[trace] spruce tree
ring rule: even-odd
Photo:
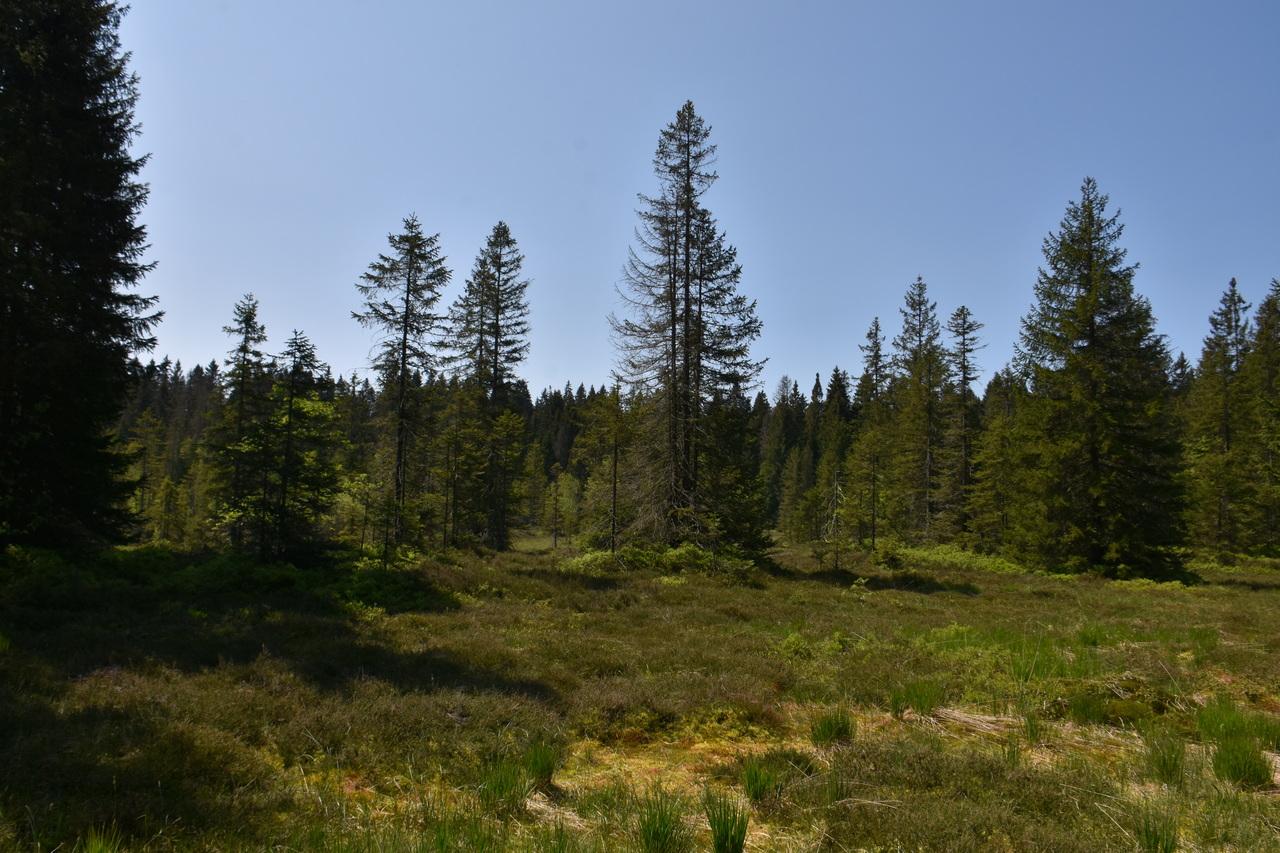
[[[266,507],[261,505],[261,472],[268,470],[270,432],[269,415],[270,371],[261,345],[266,341],[266,331],[258,316],[259,301],[251,294],[247,294],[233,307],[233,322],[222,330],[236,342],[226,360],[225,382],[227,403],[223,410],[223,421],[215,426],[211,442],[215,465],[214,490],[219,526],[225,529],[233,547],[241,548],[252,533],[262,531]]]
[[[1186,408],[1187,431],[1186,448],[1188,492],[1188,531],[1194,543],[1224,553],[1242,549],[1252,507],[1252,486],[1249,460],[1251,449],[1252,403],[1242,373],[1250,344],[1249,307],[1232,278],[1218,308],[1209,318],[1210,328],[1190,390]]]
[[[1176,477],[1180,454],[1171,404],[1170,359],[1164,339],[1156,332],[1150,304],[1133,290],[1134,265],[1126,264],[1119,215],[1107,215],[1108,200],[1091,177],[1084,180],[1079,200],[1070,203],[1058,229],[1044,240],[1045,266],[1040,270],[1035,289],[1036,302],[1023,321],[1018,352],[1020,368],[1029,381],[1032,398],[1021,410],[1030,418],[1036,446],[1034,495],[1039,504],[1039,522],[1022,530],[1025,555],[1042,565],[1060,569],[1101,569],[1113,573],[1156,573],[1167,567],[1172,557],[1169,548],[1181,541],[1182,500]]]
[[[433,336],[440,330],[442,317],[434,312],[451,275],[440,247],[438,234],[426,236],[417,217],[412,215],[403,220],[403,232],[388,235],[390,254],[380,254],[356,286],[365,301],[364,310],[351,315],[363,326],[376,330],[377,346],[374,367],[379,372],[384,390],[390,394],[390,413],[393,447],[391,474],[391,504],[385,541],[389,545],[401,544],[404,533],[410,445],[419,425],[415,421],[412,397],[417,379],[434,365],[432,349],[437,343]]]
[[[129,151],[138,129],[134,119],[138,83],[117,36],[124,8],[105,0],[9,0],[0,12],[0,421],[0,541],[58,543],[120,534],[128,518],[123,503],[131,488],[122,476],[128,463],[109,433],[126,401],[130,354],[153,346],[149,331],[160,315],[153,311],[154,299],[131,292],[151,267],[144,259],[147,235],[138,220],[148,189],[138,178],[146,159]]]
[[[295,329],[281,356],[281,372],[274,387],[275,487],[274,535],[271,550],[278,554],[286,554],[313,542],[319,521],[332,504],[338,484],[336,453],[339,443],[334,403],[322,397],[320,375],[324,369],[310,340]]]
[[[762,328],[753,303],[737,291],[742,272],[735,251],[701,200],[718,177],[713,169],[716,146],[710,143],[710,128],[687,101],[660,135],[653,163],[660,190],[653,196],[641,196],[640,225],[624,271],[627,317],[610,319],[620,352],[619,372],[636,392],[651,395],[644,445],[650,453],[658,532],[668,542],[697,537],[706,530],[702,514],[707,512],[707,496],[699,489],[699,470],[705,437],[704,413],[709,400],[735,386],[750,387],[762,365],[750,357],[750,347]]]
[[[1245,357],[1242,372],[1252,406],[1251,445],[1248,469],[1253,488],[1254,506],[1246,536],[1248,547],[1273,555],[1280,553],[1280,279],[1273,279],[1266,297],[1260,302],[1255,317],[1254,330],[1249,351]]]
[[[1026,519],[1026,513],[1034,498],[1028,487],[1029,455],[1036,441],[1022,428],[1026,420],[1019,417],[1027,395],[1023,379],[1014,371],[1007,367],[994,375],[988,384],[981,403],[982,416],[973,451],[973,483],[967,494],[966,513],[972,541],[979,550],[990,553],[1002,551],[1009,545],[1011,532],[1016,527],[1024,528],[1035,519]]]
[[[946,538],[965,539],[969,529],[968,496],[973,484],[973,444],[979,420],[980,404],[971,387],[978,377],[978,366],[975,359],[977,351],[984,348],[977,335],[984,325],[975,320],[967,307],[961,306],[952,313],[946,325],[951,341],[946,353],[951,379],[943,399],[945,424],[940,459],[942,470],[939,504]]]
[[[927,286],[921,276],[908,289],[900,312],[903,324],[901,332],[894,339],[894,364],[898,375],[891,388],[892,410],[892,452],[889,480],[891,490],[888,501],[891,521],[896,532],[905,539],[927,539],[936,538],[935,522],[940,508],[941,463],[939,459],[944,429],[943,397],[948,381],[948,371],[935,304],[928,297]]]
[[[449,347],[453,350],[452,361],[459,364],[487,393],[492,404],[502,404],[506,389],[514,382],[516,369],[529,353],[527,293],[528,281],[520,277],[524,258],[506,223],[500,221],[494,227],[476,260],[471,274],[449,312]]]
[[[846,490],[845,513],[858,540],[876,550],[885,512],[885,473],[888,454],[889,411],[887,398],[891,377],[888,363],[884,353],[884,338],[878,317],[872,321],[866,335],[866,343],[859,346],[863,356],[863,370],[858,383],[855,399],[859,414],[856,430],[846,461]]]

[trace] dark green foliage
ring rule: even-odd
[[[1092,692],[1081,692],[1070,696],[1068,700],[1068,715],[1073,722],[1082,725],[1103,723],[1106,717],[1106,703],[1104,697]]]
[[[1230,554],[1245,547],[1247,531],[1253,528],[1251,512],[1255,505],[1252,494],[1252,398],[1241,373],[1250,348],[1249,308],[1232,278],[1217,310],[1209,319],[1210,328],[1186,403],[1187,432],[1186,444],[1189,497],[1189,531],[1195,544]]]
[[[1091,178],[1084,181],[1079,201],[1070,202],[1059,229],[1045,238],[1045,262],[1035,288],[1036,303],[1024,320],[1018,354],[1020,370],[1029,378],[1031,397],[1019,409],[1032,439],[1030,498],[1036,502],[1036,516],[1024,518],[1017,533],[1021,552],[1038,564],[1053,569],[1079,570],[1102,569],[1115,574],[1158,573],[1167,569],[1173,554],[1169,549],[1181,541],[1181,495],[1177,481],[1179,450],[1172,410],[1167,346],[1156,330],[1149,303],[1132,288],[1136,266],[1126,264],[1118,215],[1107,215],[1108,200]]]
[[[0,542],[27,541],[64,545],[122,533],[128,520],[123,501],[131,489],[122,476],[128,463],[109,433],[126,401],[130,354],[153,346],[154,299],[130,292],[148,271],[145,230],[138,220],[149,192],[138,176],[146,160],[129,151],[138,129],[133,118],[138,88],[117,35],[124,9],[106,0],[74,0],[62,3],[14,0],[0,10],[0,221],[0,414]]]
[[[1249,546],[1271,554],[1280,553],[1280,279],[1273,279],[1267,294],[1258,307],[1254,320],[1254,333],[1249,350],[1244,359],[1241,371],[1252,416],[1251,433],[1245,438],[1250,447],[1248,459],[1253,505],[1248,512],[1251,517],[1246,540]]]

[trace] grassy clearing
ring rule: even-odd
[[[743,817],[746,849],[1165,850],[1170,839],[1196,849],[1276,850],[1280,810],[1271,763],[1277,746],[1280,573],[1264,563],[1198,564],[1199,583],[1145,584],[1026,574],[957,556],[898,549],[892,560],[820,568],[803,549],[779,551],[760,569],[707,561],[698,554],[625,553],[605,563],[529,542],[513,553],[484,557],[458,553],[389,569],[336,556],[305,566],[260,566],[230,558],[132,548],[77,562],[40,552],[10,551],[0,563],[0,776],[0,849],[259,850],[577,850],[732,849]]]

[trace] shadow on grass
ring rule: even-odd
[[[216,724],[181,705],[217,683],[234,692],[239,673],[213,671],[269,658],[313,690],[332,694],[335,708],[359,701],[362,681],[379,680],[397,692],[424,694],[445,690],[474,694],[475,701],[521,707],[554,705],[559,697],[549,685],[449,652],[420,646],[411,632],[404,647],[395,642],[400,634],[366,618],[369,609],[430,614],[458,608],[458,601],[421,569],[361,568],[335,560],[302,570],[290,565],[259,565],[244,560],[140,551],[72,561],[47,553],[0,555],[0,624],[11,645],[0,657],[0,825],[11,824],[33,850],[70,845],[91,828],[114,825],[133,840],[208,830],[263,839],[278,815],[297,806],[280,773],[253,744],[259,727]],[[192,691],[137,704],[137,678],[163,689],[169,678],[160,669],[196,675]],[[280,699],[284,717],[303,713],[307,690]],[[285,678],[278,690],[294,691]]]
[[[947,581],[914,570],[884,573],[871,572],[862,567],[857,571],[846,569],[822,568],[807,570],[786,567],[769,557],[758,563],[767,574],[776,579],[792,581],[810,581],[845,587],[858,583],[865,583],[865,589],[876,591],[890,590],[912,592],[923,594],[950,593],[971,596],[980,595],[981,589],[973,583]]]
[[[564,572],[553,569],[534,567],[511,569],[511,574],[522,577],[540,581],[552,586],[599,591],[610,591],[619,588],[621,582],[619,578],[605,575],[592,575],[570,572]]]
[[[113,556],[96,565],[72,565],[43,554],[35,566],[0,568],[0,616],[14,645],[69,680],[104,666],[162,665],[189,672],[229,663],[248,663],[264,653],[285,662],[297,674],[321,689],[340,690],[359,678],[383,679],[400,690],[423,691],[449,688],[517,694],[540,701],[553,701],[556,694],[541,682],[517,678],[434,651],[406,652],[377,641],[376,633],[361,625],[359,613],[373,607],[389,613],[429,613],[453,610],[460,606],[452,594],[436,586],[423,569],[360,568],[334,560],[302,570],[290,565],[261,565],[238,558],[169,555],[167,564],[141,549],[136,558]]]
[[[5,772],[0,779],[0,805],[22,817],[15,825],[34,850],[70,849],[69,843],[94,828],[114,827],[133,839],[156,838],[171,829],[200,830],[220,827],[255,834],[268,825],[276,811],[288,805],[289,795],[273,783],[271,769],[260,754],[224,734],[175,721],[164,721],[103,706],[63,713],[54,704],[12,692],[0,704],[0,725],[6,733],[0,749]]]
[[[1211,585],[1240,589],[1246,589],[1253,592],[1270,591],[1280,591],[1280,581],[1233,578],[1225,578],[1211,581]]]

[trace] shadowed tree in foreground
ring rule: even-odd
[[[119,415],[127,388],[129,355],[154,344],[148,333],[159,316],[152,311],[154,299],[129,292],[151,267],[144,260],[145,230],[137,221],[148,191],[137,177],[146,159],[128,152],[138,128],[133,117],[138,85],[116,36],[123,11],[112,2],[9,0],[0,12],[0,263],[0,540],[66,543],[68,537],[115,535],[127,519],[121,504],[131,488],[121,475],[128,462],[108,433]]]

